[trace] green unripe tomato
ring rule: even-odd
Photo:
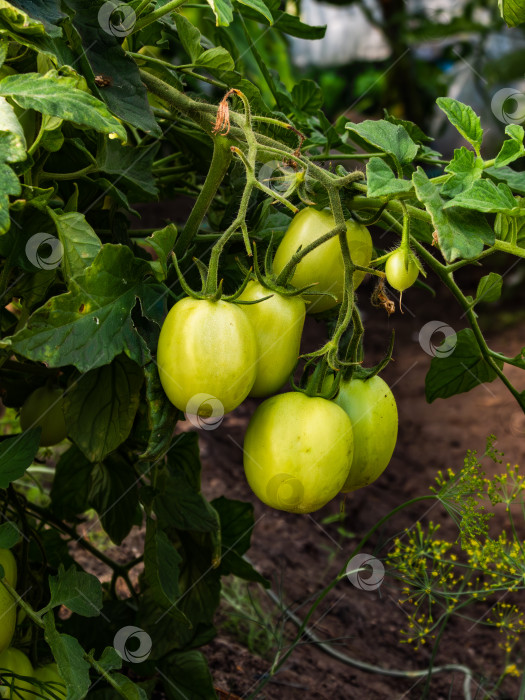
[[[260,303],[239,306],[248,318],[254,329],[257,342],[258,358],[256,379],[249,395],[255,397],[264,397],[277,392],[285,383],[293,370],[298,358],[301,338],[305,317],[305,302],[300,296],[287,297],[271,291],[255,281],[250,281],[238,300],[251,301],[273,295]]]
[[[42,428],[40,446],[48,446],[55,445],[63,441],[67,436],[67,431],[63,408],[63,394],[61,389],[45,387],[39,388],[32,393],[25,402],[20,411],[20,423],[23,431],[38,425]]]
[[[40,692],[40,697],[52,700],[59,697],[61,698],[65,698],[67,694],[66,687],[63,680],[58,671],[58,666],[54,663],[35,669],[34,674],[34,678],[44,683],[49,684],[48,690],[44,690],[38,687],[38,691]],[[34,686],[35,692],[38,686]]]
[[[15,629],[17,616],[16,605],[14,600],[4,586],[0,584],[0,653],[9,647],[13,637]],[[5,580],[15,589],[17,580],[17,568],[16,561],[10,550],[6,549],[0,549],[0,564],[4,570]]]
[[[318,397],[310,397],[298,392],[291,392],[270,397],[257,408],[247,428],[244,444],[244,468],[249,485],[259,499],[272,508],[297,513],[309,513],[320,509],[340,492],[347,478],[353,452],[353,439],[352,428],[349,418],[341,408],[332,402]]]
[[[0,687],[0,697],[12,700],[33,700],[37,697],[33,691],[37,688],[31,682],[15,679],[10,675],[3,675],[6,672],[20,676],[29,677],[33,677],[33,670],[31,662],[25,654],[17,649],[11,647],[0,653],[0,678],[6,687]]]
[[[338,236],[335,236],[310,252],[299,262],[290,283],[298,289],[313,283],[318,283],[314,291],[329,292],[337,296],[337,301],[327,296],[304,295],[305,300],[311,302],[307,306],[307,313],[317,313],[331,308],[341,301],[344,288],[344,268]],[[335,227],[335,221],[329,210],[319,211],[309,206],[296,214],[277,249],[273,263],[273,271],[278,275],[300,247],[304,248]],[[347,239],[353,263],[366,267],[370,262],[373,250],[372,239],[366,227],[353,221],[347,221]],[[364,272],[358,271],[352,276],[355,290],[366,276]]]
[[[255,381],[258,355],[256,337],[251,324],[244,312],[236,305],[223,301],[200,300],[187,297],[176,303],[169,312],[163,324],[159,338],[157,357],[160,380],[166,394],[171,402],[182,411],[207,417],[219,416],[236,408],[247,396]]]
[[[391,459],[396,444],[398,428],[398,413],[395,399],[389,387],[383,379],[377,375],[367,380],[354,379],[341,382],[338,394],[333,401],[347,413],[351,421],[354,437],[354,453],[349,473],[342,489],[343,492],[353,491],[368,485],[374,481],[383,473]]]
[[[413,285],[419,275],[419,270],[412,253],[408,254],[403,248],[399,248],[391,254],[387,260],[385,267],[386,278],[388,282],[392,287],[400,292],[404,291]]]

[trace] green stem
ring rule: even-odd
[[[171,1],[137,21],[133,29],[133,33],[134,33],[153,23],[162,17],[171,13],[187,1],[185,0],[171,0]]]
[[[59,181],[60,180],[67,180],[79,178],[92,172],[97,169],[94,165],[90,164],[84,168],[77,171],[72,172],[60,173],[56,173],[42,172],[40,176],[40,180],[51,179]]]
[[[219,188],[231,162],[231,152],[228,141],[224,138],[220,136],[215,136],[214,141],[213,154],[208,173],[205,181],[183,230],[175,246],[175,253],[180,256],[187,248],[198,232],[200,226]]]

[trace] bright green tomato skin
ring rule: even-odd
[[[392,287],[400,292],[404,291],[413,285],[417,278],[419,273],[417,264],[410,258],[408,262],[408,268],[406,262],[408,254],[399,247],[387,260],[385,267],[386,278],[388,282]]]
[[[309,397],[297,391],[270,397],[257,408],[247,428],[244,444],[244,468],[249,485],[259,499],[269,506],[281,510],[297,513],[310,513],[321,508],[339,493],[347,478],[353,452],[353,437],[351,423],[344,411],[332,402],[316,397]]]
[[[297,266],[291,282],[298,289],[313,283],[318,283],[314,291],[329,292],[337,296],[337,301],[327,296],[304,295],[305,300],[311,302],[307,307],[307,313],[318,313],[329,309],[341,302],[344,288],[344,269],[338,237],[335,236],[306,255]],[[304,248],[335,227],[335,220],[328,210],[319,211],[313,208],[305,208],[295,216],[277,249],[273,263],[274,273],[279,274],[300,246]],[[352,221],[347,221],[347,236],[352,262],[362,266],[368,266],[372,256],[373,247],[371,237],[366,227]],[[358,287],[366,274],[359,271],[353,274],[354,290]]]
[[[255,381],[257,365],[257,346],[255,333],[249,320],[239,307],[224,301],[198,300],[188,297],[176,303],[169,312],[162,327],[158,344],[157,361],[161,383],[168,398],[180,410],[192,413],[187,404],[199,394],[209,395],[221,402],[224,414],[234,409],[246,398]],[[214,409],[213,415],[218,415]]]
[[[42,428],[40,446],[47,446],[56,445],[66,438],[67,431],[63,409],[63,392],[59,389],[52,389],[48,387],[40,387],[31,394],[22,407],[20,413],[20,423],[23,431],[38,425]]]
[[[8,648],[11,642],[14,632],[16,624],[17,614],[15,602],[4,586],[0,585],[0,653]],[[4,549],[0,549],[0,565],[3,567],[6,580],[12,587],[16,587],[17,577],[17,568],[16,561],[10,550]]]
[[[58,669],[56,664],[51,664],[35,669],[34,674],[33,674],[36,679],[44,683],[49,683],[49,691],[40,691],[42,697],[54,700],[55,697],[61,697],[65,698],[67,693],[63,679],[59,674]]]
[[[334,402],[342,408],[350,418],[354,436],[354,453],[350,471],[342,489],[343,492],[353,491],[368,485],[374,481],[383,473],[391,459],[396,444],[398,428],[398,414],[395,399],[389,387],[382,378],[376,376],[365,381],[356,379],[341,383],[339,392]]]
[[[254,329],[257,342],[258,356],[256,379],[249,395],[255,397],[264,397],[275,393],[284,385],[294,368],[298,358],[302,331],[305,319],[305,301],[300,297],[287,297],[272,292],[255,281],[250,281],[238,300],[253,301],[274,294],[269,298],[259,303],[239,306],[248,318]]]
[[[22,676],[29,677],[33,677],[33,670],[31,662],[25,654],[17,649],[11,647],[0,653],[0,668]],[[0,688],[0,697],[7,698],[11,700],[33,700],[37,697],[33,691],[37,688],[32,683],[20,680],[15,680],[15,688],[11,689],[7,688]],[[6,683],[12,682],[12,677],[6,677]],[[2,677],[2,672],[0,669],[0,678]]]

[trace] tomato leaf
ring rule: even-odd
[[[64,409],[68,418],[68,435],[91,462],[101,461],[127,438],[131,430],[139,402],[139,393],[143,380],[143,373],[140,367],[124,355],[119,355],[112,363],[90,371],[77,378],[64,396]]]
[[[437,105],[444,112],[451,123],[458,131],[474,148],[478,155],[482,143],[483,135],[480,119],[471,107],[449,97],[439,97],[436,101]]]
[[[49,208],[49,212],[55,223],[59,239],[62,244],[63,250],[62,262],[66,276],[70,279],[84,272],[84,270],[92,264],[102,247],[100,239],[81,213],[74,211],[62,214],[58,214]]]
[[[122,541],[129,533],[132,527],[137,521],[137,517],[140,513],[140,523],[143,519],[138,507],[138,481],[132,465],[117,454],[106,457],[104,463],[96,464],[93,470],[89,496],[89,501],[91,505],[97,512],[104,530],[115,544],[120,545]]]
[[[473,331],[467,328],[445,338],[442,344],[437,349],[437,354],[432,360],[425,382],[425,390],[427,402],[431,403],[438,398],[445,398],[469,391],[480,384],[492,382],[497,376],[493,368],[487,364],[476,341]],[[500,368],[503,363],[498,361]]]
[[[5,439],[0,442],[0,488],[7,488],[11,482],[21,477],[31,465],[39,447],[41,428],[35,427],[17,435]]]
[[[368,162],[366,168],[366,172],[368,192],[368,197],[373,197],[386,196],[403,192],[407,192],[411,190],[413,186],[412,182],[409,180],[398,179],[392,170],[382,158],[372,157]]]
[[[483,161],[479,158],[470,150],[465,147],[459,149],[455,149],[452,161],[445,167],[445,171],[453,175],[444,183],[440,193],[448,197],[452,197],[467,189],[477,180],[482,176],[483,170]]]
[[[216,18],[216,26],[229,26],[233,19],[233,9],[231,0],[207,0]]]
[[[474,257],[482,251],[484,244],[491,245],[494,241],[494,234],[484,216],[479,213],[453,209],[449,211],[444,208],[444,202],[437,188],[427,177],[421,167],[412,175],[417,197],[425,206],[431,217],[438,236],[439,244],[445,258],[449,263],[459,257],[467,259]]]
[[[178,35],[184,49],[190,58],[192,63],[195,63],[198,57],[202,54],[203,50],[201,43],[202,36],[198,28],[193,25],[186,17],[178,13],[173,13],[173,19],[177,28]]]
[[[485,173],[494,179],[505,182],[513,191],[521,195],[525,195],[525,172],[519,172],[507,166],[497,168],[494,166],[485,169]]]
[[[366,142],[392,156],[399,166],[401,166],[412,162],[417,154],[419,147],[411,138],[405,128],[401,125],[382,120],[375,121],[371,120],[366,120],[357,124],[350,122],[346,125],[346,129],[356,134]]]
[[[58,666],[59,673],[67,686],[67,700],[83,700],[86,696],[91,685],[89,673],[90,665],[84,658],[85,652],[75,637],[65,634],[60,634],[56,629],[53,611],[44,615],[44,635]]]
[[[43,361],[53,368],[71,364],[83,373],[109,363],[117,355],[124,352],[138,364],[144,364],[150,357],[146,343],[137,332],[131,318],[131,313],[138,297],[149,299],[147,285],[142,279],[151,271],[147,261],[136,259],[128,246],[105,244],[90,267],[70,282],[71,291],[52,298],[31,316],[26,327],[10,338],[5,338],[2,342],[9,343],[14,351],[35,361]]]
[[[108,174],[116,177],[113,182],[114,186],[118,182],[121,188],[124,184],[140,199],[144,198],[149,199],[155,198],[158,192],[152,173],[152,165],[161,142],[145,147],[135,147],[125,146],[114,139],[102,139],[100,143],[96,158],[97,165],[100,170]]]
[[[21,533],[17,526],[12,522],[12,521],[8,521],[1,524],[0,527],[0,549],[10,549],[16,545],[20,539]]]
[[[79,570],[73,566],[66,570],[63,565],[60,565],[57,576],[50,575],[48,580],[51,596],[50,607],[58,607],[63,605],[73,612],[86,617],[98,617],[103,604],[102,593],[102,585],[97,577]]]
[[[62,76],[56,71],[50,71],[44,75],[37,73],[29,73],[8,76],[0,82],[0,95],[12,97],[19,105],[26,109],[33,109],[44,114],[57,117],[84,126],[90,127],[101,133],[110,134],[116,133],[122,140],[126,140],[126,130],[101,101],[76,87],[77,80],[71,76]]]
[[[75,516],[84,512],[89,506],[88,496],[91,482],[91,473],[93,469],[93,465],[75,445],[74,445],[61,455],[56,465],[52,488],[50,493],[53,511],[58,517],[68,520],[73,520]]]
[[[506,125],[505,133],[510,136],[503,144],[495,160],[494,167],[497,168],[508,165],[508,164],[525,155],[525,149],[523,143],[525,132],[524,128],[520,125],[514,124]]]
[[[451,207],[461,207],[474,210],[477,212],[494,213],[517,214],[521,211],[518,202],[514,197],[509,187],[504,182],[496,185],[489,179],[478,180],[468,189],[461,192],[443,206],[446,210]]]
[[[216,697],[213,680],[205,658],[198,650],[188,650],[171,655],[162,661],[161,667],[162,673],[166,680],[164,687],[168,700],[181,700],[185,698],[192,698],[192,700],[205,700]]]
[[[111,20],[110,13],[104,14],[103,4],[98,6],[91,0],[68,0],[67,5],[73,10],[72,25],[78,34],[79,52],[83,53],[84,71],[91,89],[107,106],[110,111],[123,120],[150,135],[158,137],[163,134],[153,115],[147,97],[147,91],[140,78],[138,66],[125,52],[118,38],[112,34],[110,24]],[[102,88],[98,88],[94,80],[98,74],[110,78],[110,84]]]
[[[170,615],[176,618],[191,628],[191,623],[178,608],[177,604],[181,596],[179,585],[180,566],[182,562],[182,558],[167,535],[160,527],[157,521],[148,517],[146,525],[146,534],[144,554],[145,576],[153,598],[160,608],[168,611]]]
[[[303,79],[293,86],[291,93],[294,110],[301,112],[308,115],[315,115],[321,107],[323,103],[323,96],[322,91],[318,84],[314,81],[309,79]]]
[[[502,277],[498,273],[491,272],[481,279],[478,285],[475,302],[477,304],[481,302],[492,302],[497,300],[501,296],[502,286]]]
[[[8,230],[10,225],[9,210],[9,195],[19,195],[21,191],[20,182],[9,164],[22,161],[26,158],[26,143],[23,130],[16,116],[13,108],[4,98],[0,96],[0,234]],[[1,89],[3,79],[0,83]]]

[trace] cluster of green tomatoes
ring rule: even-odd
[[[331,400],[299,391],[277,394],[292,374],[297,364],[305,314],[325,311],[341,302],[344,285],[344,269],[338,238],[334,237],[324,242],[303,257],[296,267],[291,282],[295,291],[316,283],[317,294],[306,292],[301,295],[267,288],[258,280],[251,280],[236,301],[184,297],[171,308],[161,329],[157,355],[159,374],[165,393],[175,406],[186,413],[213,419],[236,408],[247,397],[269,397],[256,410],[248,426],[244,442],[244,468],[249,485],[260,500],[273,508],[298,513],[308,513],[319,509],[339,493],[351,491],[369,484],[381,474],[390,461],[397,438],[398,417],[395,400],[387,384],[378,375],[365,380],[354,378],[340,381],[337,395]],[[334,228],[335,222],[330,212],[307,207],[296,215],[278,247],[273,260],[273,274],[278,275],[300,247],[305,247]],[[369,266],[374,248],[366,226],[350,221],[347,225],[347,238],[352,262],[361,267]],[[417,276],[406,259],[396,260],[405,253],[400,248],[387,259],[387,280],[400,291],[411,285]],[[320,393],[329,394],[335,375],[327,374]],[[365,273],[356,269],[353,279],[354,289],[361,283]]]
[[[35,698],[56,699],[66,697],[66,689],[63,681],[59,674],[56,664],[50,664],[34,669],[28,657],[20,650],[10,646],[13,638],[17,622],[17,618],[23,611],[18,611],[14,600],[4,585],[0,582],[0,698],[5,698],[21,700],[31,700]],[[0,549],[0,564],[3,569],[3,578],[12,588],[16,588],[17,580],[17,566],[16,561],[11,551],[7,549]]]

